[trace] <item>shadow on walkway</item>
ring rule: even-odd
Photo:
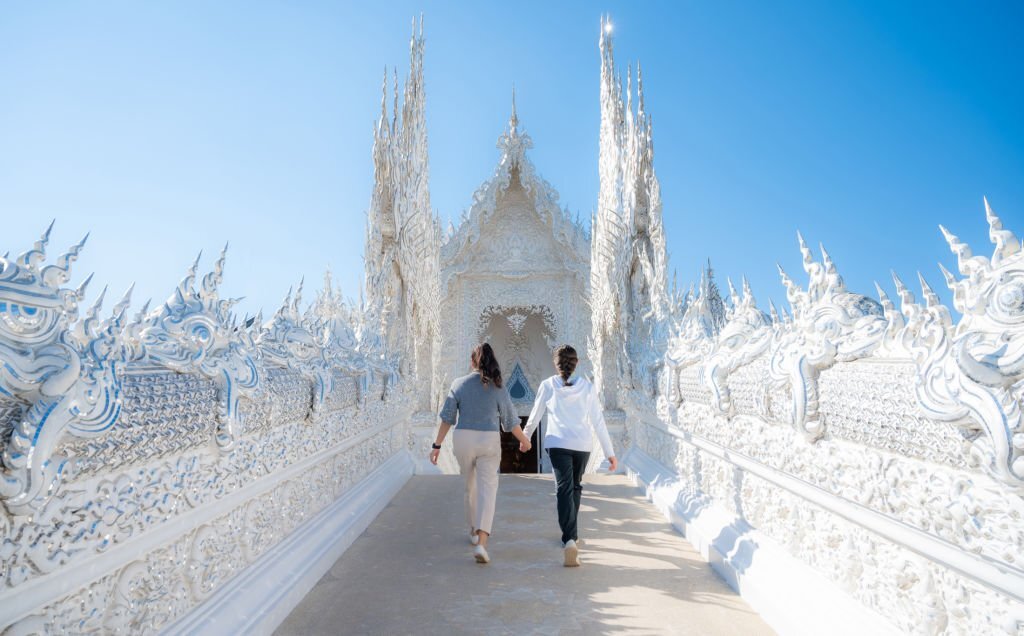
[[[772,634],[771,630],[711,569],[622,475],[587,475],[581,512],[582,568],[563,568],[551,476],[502,475],[493,537],[489,547],[492,563],[480,566],[473,561],[462,506],[462,482],[459,476],[422,476],[413,478],[313,589],[278,629],[278,635],[339,634],[745,634]]]

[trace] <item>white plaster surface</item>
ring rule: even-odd
[[[582,568],[562,567],[551,476],[502,476],[490,565],[475,565],[463,526],[461,479],[455,476],[418,476],[413,478],[280,626],[275,634],[512,634],[597,633],[663,634],[772,634],[771,630],[711,569],[697,553],[624,476],[603,474],[587,476],[581,513]]]

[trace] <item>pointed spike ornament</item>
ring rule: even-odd
[[[24,266],[32,270],[39,264],[45,260],[46,256],[45,250],[49,242],[50,236],[55,223],[55,219],[50,222],[47,228],[38,240],[34,243],[33,248],[20,255],[18,261]]]
[[[984,205],[989,226],[989,235],[990,239],[995,246],[995,250],[992,258],[992,265],[997,266],[1000,261],[1020,251],[1021,247],[1020,241],[1016,237],[1011,231],[1004,229],[1000,218],[995,214],[986,198],[984,198]]]
[[[200,260],[202,256],[202,250],[200,250],[196,258],[187,271],[186,276],[182,281],[180,287],[184,291],[188,291],[192,289],[197,273]]]
[[[79,286],[76,291],[75,294],[79,302],[84,301],[85,294],[88,287],[94,276],[94,273],[90,273],[86,278]]]
[[[135,282],[132,282],[131,284],[125,292],[121,299],[112,309],[112,315],[116,317],[121,316],[124,314],[130,304],[133,291],[135,286]]]
[[[822,243],[819,243],[819,250],[822,256],[822,264],[827,268],[825,269],[834,271],[834,263],[831,258],[827,251]]]
[[[951,251],[955,254],[957,251],[955,247],[959,239],[953,234],[943,225],[939,224],[938,226],[945,239],[949,245],[951,249]]]
[[[211,297],[215,296],[218,289],[223,280],[223,275],[228,247],[227,242],[221,251],[218,258],[215,262],[213,270],[206,275],[203,280],[202,287],[203,292]]]
[[[802,265],[806,273],[810,274],[812,270],[811,266],[814,262],[812,253],[799,230],[798,229],[797,234],[799,247],[802,257]]]
[[[937,295],[921,273],[918,272],[919,281],[921,285],[923,295],[925,302],[925,308],[930,316],[941,324],[946,329],[950,329],[953,323],[951,314],[947,307],[941,302]]]
[[[891,271],[891,275],[895,285],[896,289],[898,295],[902,295],[907,289],[903,282],[900,278],[895,271]]]
[[[45,284],[52,286],[58,286],[67,282],[70,278],[71,264],[77,260],[78,256],[83,248],[89,237],[90,233],[86,233],[84,237],[76,244],[70,247],[66,253],[62,254],[54,265],[47,266],[42,269],[42,277]],[[51,230],[47,229],[47,236]]]
[[[225,242],[218,259],[215,264],[215,270],[218,274],[218,276],[222,276],[226,259],[226,254],[228,250],[229,246],[229,242]]]
[[[94,320],[97,318],[105,299],[106,294],[108,290],[108,286],[104,286],[99,295],[87,312],[87,317]]]
[[[938,266],[942,273],[947,286],[951,290],[955,290],[957,283],[955,276],[942,264],[938,262]]]
[[[304,284],[304,275],[298,284],[293,302],[293,308],[296,313],[298,313],[300,307],[302,296]]]
[[[892,276],[896,289],[897,294],[900,298],[901,304],[900,310],[909,317],[916,305],[916,300],[914,295],[893,270]]]
[[[937,296],[920,271],[917,273],[920,285],[922,289],[922,295],[925,300],[926,307],[933,307],[940,304]]]
[[[961,275],[969,276],[980,264],[975,260],[982,257],[974,257],[973,253],[968,244],[960,240],[957,236],[941,225],[939,225],[940,230],[943,234],[949,246],[951,251],[957,258],[957,267]]]
[[[894,337],[901,330],[905,327],[904,313],[897,310],[894,304],[876,280],[874,284],[879,298],[879,302],[882,307],[883,315],[886,319],[888,323],[887,330],[890,335]]]
[[[895,272],[891,272],[896,289],[897,294],[900,299],[900,310],[903,316],[912,322],[918,316],[920,311],[914,295]]]
[[[889,299],[887,295],[878,282],[874,280],[874,285],[878,296],[880,304],[884,307],[886,303]]]
[[[152,300],[148,298],[136,314],[133,321],[137,323],[141,323],[145,318],[149,310]]]
[[[785,271],[781,265],[777,263],[777,268],[782,282],[784,286],[789,286],[792,282],[790,278]]]

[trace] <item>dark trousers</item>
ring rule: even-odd
[[[586,468],[590,453],[586,452],[559,448],[549,448],[548,452],[556,483],[556,500],[559,524],[562,532],[561,540],[564,543],[570,540],[578,540],[578,532],[577,521],[582,491],[581,480]]]

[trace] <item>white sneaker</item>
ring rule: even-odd
[[[570,541],[566,542],[564,549],[564,567],[576,567],[580,565],[577,543],[571,539]]]
[[[489,556],[485,548],[481,545],[477,545],[473,552],[476,562],[482,564],[486,564],[490,562]]]
[[[475,530],[471,529],[470,534],[470,543],[475,546],[479,544],[479,536]]]

